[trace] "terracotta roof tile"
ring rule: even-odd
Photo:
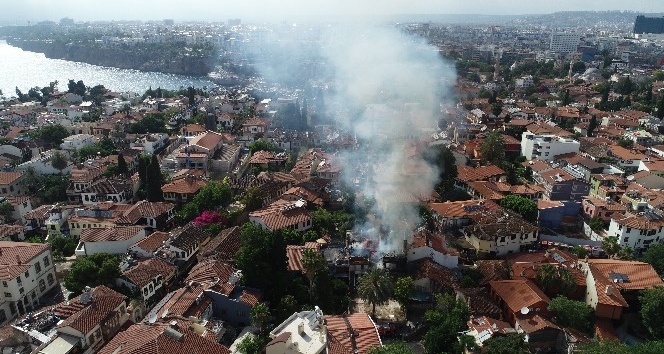
[[[288,245],[286,249],[286,253],[289,271],[296,271],[305,272],[302,264],[302,258],[304,250],[309,249],[315,252],[320,253],[320,245],[316,242],[306,242],[304,246],[296,245]]]
[[[457,179],[464,182],[482,181],[501,176],[506,173],[499,167],[494,165],[488,165],[475,168],[466,166],[458,166],[458,172]]]
[[[158,232],[154,232],[143,239],[135,243],[132,247],[137,247],[149,253],[153,253],[157,251],[163,245],[164,241],[168,240],[171,235],[167,232],[156,231]]]
[[[548,303],[550,300],[534,283],[529,280],[502,280],[498,281],[492,281],[488,283],[493,290],[507,305],[511,312],[518,313],[522,307],[531,307],[540,302]]]
[[[80,238],[81,242],[92,242],[115,241],[127,240],[144,230],[144,226],[118,226],[110,228],[95,228],[82,230]]]
[[[184,322],[178,322],[178,327],[176,331],[184,335],[181,340],[177,340],[167,333],[165,329],[169,328],[169,324],[162,323],[150,324],[137,324],[133,325],[126,330],[119,333],[104,346],[99,350],[98,354],[230,354],[229,349],[214,341],[199,335],[189,328],[184,326]]]
[[[201,179],[193,178],[188,178],[186,177],[177,179],[161,187],[162,192],[166,193],[189,194],[194,194],[198,192],[201,188],[207,184],[207,182]]]
[[[0,172],[0,185],[8,185],[12,183],[21,177],[22,177],[23,174],[19,172]]]
[[[62,303],[54,307],[54,313],[60,317],[66,317],[63,322],[58,325],[58,328],[70,327],[87,335],[94,327],[103,323],[116,315],[115,309],[126,301],[126,297],[105,286],[99,286],[91,290],[90,302],[84,303],[80,302],[83,294],[78,296],[67,303]]]
[[[306,208],[306,201],[302,206],[298,206],[297,202],[292,202],[284,200],[278,200],[270,205],[266,208],[249,213],[249,218],[256,218],[261,219],[266,226],[272,231],[284,228],[311,220],[311,215]]]
[[[371,349],[382,345],[382,343],[375,324],[367,314],[357,313],[357,314],[338,316],[324,316],[325,321],[328,333],[328,342],[332,338],[333,346],[328,346],[328,354],[351,354],[353,353],[364,354],[368,353]]]
[[[235,256],[241,247],[240,234],[240,229],[237,225],[223,230],[215,237],[203,247],[199,251],[198,257],[200,261],[207,258],[213,258],[222,261],[234,263]]]
[[[13,279],[30,268],[29,262],[33,259],[49,249],[49,244],[4,241],[0,241],[0,279],[5,280]]]
[[[122,273],[123,276],[140,288],[148,284],[160,274],[164,279],[177,270],[175,266],[158,257],[138,261],[136,265]]]

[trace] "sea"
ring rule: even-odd
[[[150,87],[154,89],[159,87],[172,90],[190,86],[198,88],[211,88],[217,85],[205,77],[194,77],[153,72],[144,72],[136,70],[112,68],[58,59],[47,59],[44,54],[25,51],[21,49],[10,45],[5,40],[0,40],[0,90],[5,98],[16,96],[16,87],[25,93],[31,88],[36,86],[41,87],[48,86],[50,82],[58,81],[58,90],[66,90],[68,81],[72,79],[76,81],[81,80],[89,87],[101,84],[111,90],[118,92],[131,92],[142,93]]]

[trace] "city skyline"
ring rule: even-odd
[[[350,0],[324,1],[287,0],[283,1],[249,0],[238,3],[220,3],[209,0],[197,0],[185,2],[166,2],[154,0],[143,1],[137,6],[135,2],[120,0],[109,3],[86,2],[79,0],[65,0],[54,2],[39,0],[27,0],[22,2],[4,3],[0,21],[18,23],[24,21],[57,20],[67,17],[80,21],[113,20],[155,20],[167,18],[184,21],[190,20],[215,21],[231,18],[241,18],[251,20],[283,20],[293,18],[332,16],[363,16],[374,17],[421,14],[441,15],[452,14],[503,15],[543,14],[564,11],[575,11],[612,10],[657,13],[664,12],[664,3],[653,0],[638,0],[627,3],[613,0],[606,1],[594,0],[581,2],[566,0],[556,2],[507,0],[499,2],[484,0],[470,2],[423,0],[416,3],[403,0],[388,0],[384,1],[368,0],[359,2]]]

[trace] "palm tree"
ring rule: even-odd
[[[309,298],[313,303],[313,294],[314,280],[316,276],[320,271],[324,270],[326,265],[325,260],[321,254],[311,249],[305,249],[302,254],[302,263],[303,271],[309,282]]]
[[[605,237],[602,241],[602,246],[604,250],[604,251],[607,255],[608,256],[612,258],[620,252],[621,248],[619,244],[618,243],[618,238],[615,236],[607,236],[609,237]]]
[[[558,272],[555,266],[551,264],[546,264],[539,266],[536,270],[536,278],[537,282],[542,288],[547,289],[551,289],[556,283],[558,279]]]
[[[372,316],[375,317],[375,313],[376,305],[385,304],[390,298],[392,291],[392,282],[390,276],[385,271],[375,268],[360,277],[357,287],[358,296],[364,300],[372,304]]]

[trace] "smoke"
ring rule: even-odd
[[[354,188],[359,199],[367,200],[369,207],[367,220],[355,225],[355,233],[377,245],[379,254],[398,252],[403,249],[404,240],[409,240],[413,229],[421,222],[418,212],[418,200],[429,198],[439,177],[438,167],[428,164],[422,157],[422,151],[427,145],[425,139],[437,131],[437,122],[441,115],[441,104],[451,99],[450,88],[456,79],[453,68],[443,60],[436,48],[426,44],[422,39],[407,35],[394,25],[349,25],[330,27],[321,32],[320,49],[316,51],[316,57],[324,63],[322,71],[330,76],[318,78],[325,84],[325,112],[316,112],[328,117],[343,131],[354,135],[360,144],[355,148],[338,152],[337,156],[342,167],[344,183]],[[273,74],[275,69],[262,71]]]

